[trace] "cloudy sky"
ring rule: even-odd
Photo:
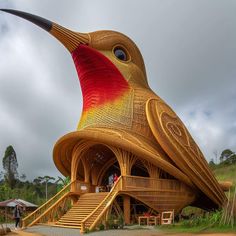
[[[82,32],[89,32],[104,29],[110,29],[123,32],[134,40],[142,52],[145,61],[150,87],[174,109],[186,125],[208,160],[214,157],[214,152],[220,154],[222,150],[229,148],[236,152],[236,1],[232,0],[128,0],[102,0],[98,1],[86,0],[31,0],[0,1],[0,8],[10,8],[24,11],[44,17],[71,29]],[[25,173],[28,179],[45,175],[59,176],[59,173],[53,164],[52,155],[53,144],[63,135],[75,130],[81,113],[82,100],[80,87],[71,57],[65,48],[45,31],[22,19],[0,11],[0,157],[4,156],[5,148],[12,144],[17,153],[20,173]],[[0,162],[0,172],[2,167]]]

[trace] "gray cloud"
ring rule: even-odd
[[[177,113],[187,126],[208,160],[213,157],[214,150],[221,152],[225,147],[236,151],[236,109],[235,105],[236,77],[236,14],[236,2],[228,0],[224,1],[214,0],[203,1],[195,0],[187,0],[147,1],[116,1],[112,0],[90,1],[41,1],[11,0],[0,4],[1,8],[12,8],[36,14],[56,22],[69,28],[83,32],[88,32],[103,29],[112,29],[125,33],[137,43],[144,57],[150,85],[156,93],[162,97]],[[2,157],[6,148],[10,143],[14,146],[18,155],[19,170],[30,178],[46,174],[59,175],[52,161],[52,148],[57,139],[68,132],[75,130],[80,116],[82,101],[80,87],[71,57],[64,47],[48,34],[35,26],[21,19],[5,13],[0,13],[0,152]]]

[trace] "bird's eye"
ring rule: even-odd
[[[118,47],[117,46],[114,50],[114,54],[119,60],[126,61],[128,60],[128,57],[126,53],[122,48]]]

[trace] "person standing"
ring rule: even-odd
[[[13,211],[13,217],[15,220],[15,230],[17,230],[17,228],[19,225],[21,217],[21,211],[18,205],[16,205]]]
[[[113,185],[117,182],[118,178],[118,176],[116,172],[113,177]]]

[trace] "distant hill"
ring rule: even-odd
[[[222,181],[232,181],[235,187],[236,185],[236,163],[230,164],[226,163],[222,163],[217,165],[211,166],[211,168],[217,180]]]

